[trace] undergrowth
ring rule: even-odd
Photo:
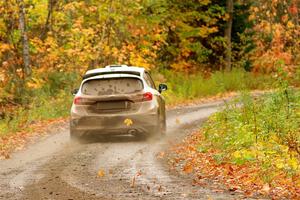
[[[278,78],[278,82],[279,89],[275,92],[270,93],[259,97],[252,97],[248,92],[244,92],[241,97],[232,102],[228,103],[223,111],[217,113],[210,117],[203,129],[204,136],[204,141],[199,141],[198,150],[202,152],[216,151],[214,158],[216,162],[220,164],[225,163],[240,165],[247,163],[253,166],[257,166],[257,173],[252,175],[266,183],[276,185],[280,177],[284,176],[300,187],[300,91],[289,87],[288,83],[281,78]]]
[[[211,74],[208,78],[204,78],[201,74],[193,74],[191,75],[169,71],[162,72],[162,75],[155,75],[155,79],[161,82],[166,82],[169,88],[167,92],[163,94],[166,98],[167,103],[172,104],[180,103],[188,100],[192,100],[216,95],[228,92],[240,91],[245,89],[252,90],[260,89],[261,90],[272,88],[274,80],[271,76],[267,75],[255,74],[245,71],[241,69],[234,69],[230,72],[224,72],[218,71]]]
[[[21,94],[14,99],[2,98],[0,102],[2,106],[1,107],[0,114],[2,114],[0,120],[0,137],[15,133],[21,130],[28,129],[31,124],[42,121],[64,117],[68,116],[73,97],[70,92],[75,85],[78,84],[79,77],[77,74],[71,73],[54,72],[50,74],[45,74],[43,78],[44,82],[37,82],[33,87],[24,89]],[[11,103],[12,100],[15,103]]]

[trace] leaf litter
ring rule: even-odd
[[[182,143],[173,145],[167,153],[170,168],[185,174],[192,174],[193,181],[193,185],[206,186],[214,187],[218,191],[223,191],[223,186],[227,191],[243,193],[246,197],[259,197],[263,196],[275,199],[300,199],[300,188],[297,186],[284,176],[278,176],[275,184],[264,183],[259,174],[258,166],[250,163],[239,165],[231,163],[218,163],[215,158],[215,156],[218,152],[213,150],[205,151],[199,151],[198,146],[199,142],[204,142],[202,133],[199,131],[192,134],[182,141]],[[213,184],[208,185],[208,182]],[[299,185],[300,180],[299,178],[298,183]]]

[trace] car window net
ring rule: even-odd
[[[125,94],[129,94],[138,92],[142,90],[143,88],[143,84],[141,80],[134,78],[111,78],[107,79],[97,79],[88,81],[83,84],[82,89],[82,93],[87,95],[91,95],[95,96],[104,95]]]

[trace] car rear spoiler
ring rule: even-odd
[[[112,71],[110,72],[101,72],[86,74],[82,77],[83,80],[96,76],[102,75],[113,74],[122,74],[135,75],[140,76],[140,72],[128,71]]]

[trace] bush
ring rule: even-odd
[[[71,90],[78,84],[79,80],[78,74],[70,72],[54,72],[49,74],[45,74],[33,77],[29,85],[30,87],[24,88],[23,91],[22,96],[19,97],[21,103],[13,109],[13,112],[5,115],[4,119],[0,119],[0,136],[5,135],[16,132],[23,129],[27,127],[31,124],[40,121],[59,118],[68,116],[72,100]]]

